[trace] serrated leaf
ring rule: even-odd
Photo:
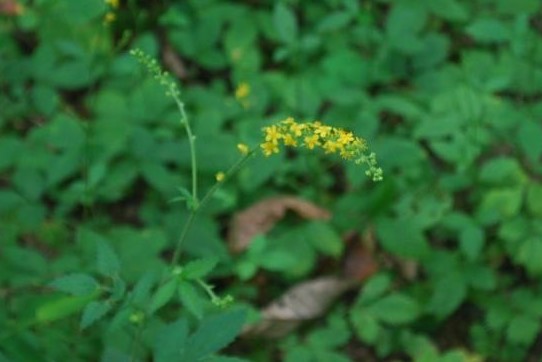
[[[163,285],[159,287],[152,297],[150,304],[150,314],[154,313],[170,301],[174,295],[177,289],[178,285],[178,281],[175,279],[171,279]]]
[[[97,240],[97,252],[96,263],[97,271],[101,274],[105,276],[113,276],[119,273],[120,269],[120,262],[118,257],[116,253],[109,244],[105,241]]]
[[[151,296],[151,291],[153,287],[157,280],[155,273],[151,272],[147,272],[138,280],[132,292],[132,299],[135,304],[143,305],[147,304]]]
[[[198,329],[189,339],[187,345],[187,350],[183,360],[190,361],[198,361],[220,350],[225,347],[233,341],[240,331],[245,319],[245,311],[241,309],[234,309],[218,315],[211,316],[203,320]]]
[[[185,351],[188,334],[189,330],[187,321],[184,319],[180,319],[172,323],[163,326],[159,329],[153,342],[152,351],[153,349],[153,361],[158,362],[185,361],[182,357]]]
[[[182,303],[187,309],[199,319],[203,318],[203,308],[205,301],[200,298],[196,290],[191,283],[187,282],[180,282],[178,292]]]
[[[218,259],[213,257],[207,257],[209,258],[204,258],[193,261],[187,263],[183,270],[182,274],[185,279],[190,280],[201,278],[206,276],[214,269],[218,262]]]
[[[79,274],[72,274],[63,276],[55,279],[48,285],[60,291],[68,293],[74,295],[86,295],[91,294],[98,290],[99,284],[94,278],[87,274],[77,273]]]
[[[285,43],[289,44],[293,44],[296,40],[298,35],[298,30],[296,17],[293,11],[282,2],[277,2],[274,9],[273,18],[273,22],[280,39]]]
[[[394,325],[399,325],[408,323],[416,319],[420,313],[420,308],[417,302],[410,297],[400,293],[394,293],[396,294],[391,294],[375,302],[367,308],[368,313],[369,313],[379,320]]]
[[[107,301],[92,301],[84,308],[80,324],[80,329],[85,329],[99,320],[105,316],[111,309],[112,305]]]

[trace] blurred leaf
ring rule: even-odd
[[[542,126],[538,123],[531,121],[526,120],[521,122],[519,126],[517,137],[518,137],[519,145],[529,160],[533,163],[539,162],[540,158],[542,155],[542,144],[539,139],[542,139]]]
[[[152,296],[152,298],[149,305],[149,309],[150,313],[154,313],[168,303],[173,297],[177,291],[179,282],[175,279],[171,279],[164,284],[159,286]]]
[[[77,274],[71,274],[60,277],[52,281],[49,286],[58,290],[64,292],[77,296],[86,295],[92,294],[98,290],[99,286],[98,282],[94,278],[87,274],[75,273]]]
[[[453,313],[461,304],[467,296],[467,286],[463,275],[458,271],[451,270],[450,272],[434,281],[434,291],[430,301],[429,300],[428,307],[429,311],[440,318],[446,317]]]
[[[483,249],[485,242],[485,237],[483,229],[475,226],[471,226],[463,229],[459,235],[460,247],[462,251],[469,260],[474,261],[479,257]]]
[[[542,202],[539,201],[542,200],[542,183],[531,183],[527,189],[526,201],[528,210],[535,216],[542,217]]]
[[[371,344],[376,343],[380,334],[382,328],[378,322],[377,317],[369,313],[367,310],[358,308],[352,311],[351,318],[353,324],[356,332],[359,337],[364,341]]]
[[[239,252],[245,249],[256,235],[263,234],[267,232],[282,218],[288,210],[293,210],[300,216],[307,219],[329,219],[330,215],[328,211],[317,206],[312,203],[296,197],[288,196],[282,196],[263,200],[242,211],[238,212],[230,223],[230,227],[228,239],[230,248],[235,252]]]
[[[359,301],[364,304],[371,302],[383,295],[390,287],[392,282],[390,276],[386,274],[377,274],[366,282],[361,291]]]
[[[283,2],[277,2],[274,7],[273,14],[273,23],[281,41],[287,44],[291,45],[295,43],[297,39],[298,35],[298,27],[296,17],[294,13],[291,8],[287,7]]]
[[[337,257],[341,255],[344,247],[344,242],[333,228],[328,224],[320,222],[311,222],[303,229],[307,234],[307,236],[316,249],[326,255]]]
[[[153,359],[156,362],[162,362],[181,361],[187,347],[186,345],[189,331],[187,321],[184,319],[178,319],[177,321],[161,326],[158,330],[152,343]]]
[[[376,228],[380,243],[386,250],[396,255],[417,260],[425,258],[429,254],[430,249],[426,239],[421,230],[415,225],[413,221],[405,218],[400,219],[382,218],[377,223]]]
[[[86,329],[97,321],[103,318],[111,309],[111,303],[107,301],[92,301],[86,306],[83,312],[80,324],[80,329]]]
[[[542,256],[542,239],[538,236],[531,236],[524,241],[520,247],[516,258],[518,262],[522,264],[527,270],[530,274],[535,275],[542,275],[542,265],[539,261]]]
[[[480,18],[482,19],[477,19],[466,28],[466,32],[477,40],[481,42],[500,42],[508,40],[510,36],[510,32],[504,23],[497,19],[493,18]]]
[[[531,316],[525,315],[517,315],[511,320],[506,332],[507,337],[511,342],[521,344],[526,346],[530,346],[536,337],[540,329],[540,323],[536,320],[534,320]]]
[[[367,308],[367,312],[379,320],[394,325],[399,325],[406,324],[418,318],[421,311],[417,301],[408,296],[400,293],[395,293],[384,297],[374,302]]]
[[[107,241],[103,240],[104,241],[98,240],[96,245],[97,249],[97,256],[96,263],[98,272],[105,276],[113,276],[120,272],[120,262],[116,253],[108,243]]]
[[[184,266],[182,275],[186,279],[190,280],[195,279],[202,278],[208,275],[216,266],[218,262],[218,259],[214,257],[207,257],[209,258],[204,258],[191,261]]]
[[[233,341],[240,331],[245,319],[246,312],[241,309],[235,309],[203,319],[197,331],[189,337],[184,356],[184,360],[189,361],[196,361],[201,360],[220,350],[228,345]]]
[[[203,306],[205,302],[198,294],[196,290],[191,283],[183,281],[179,283],[179,287],[178,291],[182,304],[195,316],[200,320],[203,316],[204,311]]]
[[[48,301],[40,305],[36,311],[36,320],[41,323],[50,323],[77,313],[84,309],[85,306],[96,297],[92,295],[81,295],[79,296],[65,296],[57,298],[51,301]]]

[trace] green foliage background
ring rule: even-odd
[[[343,248],[335,235],[373,227],[382,252],[417,262],[419,274],[409,282],[396,269],[384,267],[352,296],[339,300],[325,321],[318,321],[275,343],[237,342],[226,353],[250,360],[327,361],[411,359],[417,361],[523,361],[541,358],[542,345],[542,12],[539,0],[448,0],[362,1],[348,0],[230,1],[208,0],[144,2],[126,0],[116,10],[100,0],[42,0],[21,2],[24,8],[19,16],[0,16],[0,297],[0,360],[27,361],[123,361],[134,355],[159,361],[202,358],[227,345],[244,320],[236,309],[215,313],[203,295],[185,283],[184,294],[196,294],[150,321],[137,346],[131,345],[133,334],[123,323],[137,317],[137,301],[119,309],[127,289],[145,305],[153,279],[167,269],[167,260],[187,213],[180,204],[169,202],[190,179],[188,144],[173,103],[154,80],[149,78],[128,52],[137,47],[160,59],[160,49],[167,42],[183,61],[186,73],[180,88],[197,140],[201,190],[212,186],[215,172],[227,169],[238,157],[236,143],[258,144],[261,126],[290,115],[302,120],[318,119],[364,136],[377,154],[386,179],[376,185],[365,179],[362,169],[311,153],[254,159],[222,189],[208,209],[202,212],[185,245],[184,260],[213,257],[219,266],[210,274],[221,290],[254,310],[262,303],[257,286],[248,279],[257,268],[273,276],[268,297],[279,295],[285,287],[320,273],[319,257],[339,258]],[[285,225],[251,256],[232,257],[225,246],[224,222],[235,212],[269,195],[293,194],[313,201],[333,211],[329,241],[316,245],[312,228],[303,224]],[[234,98],[235,89],[242,82],[251,86],[245,106]],[[207,345],[175,353],[175,343],[191,346]],[[114,11],[117,19],[109,25],[103,19],[107,11]],[[225,325],[231,326],[232,337],[215,334]],[[266,261],[262,249],[283,257]],[[50,281],[75,297],[52,291]],[[157,310],[163,301],[152,300]]]

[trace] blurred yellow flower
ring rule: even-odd
[[[237,143],[237,148],[242,155],[247,155],[249,152],[249,148],[246,144],[240,143],[238,145]]]
[[[120,1],[118,0],[104,0],[106,4],[107,4],[113,8],[118,8],[120,3]]]
[[[224,172],[218,172],[217,174],[216,172],[215,178],[217,182],[220,182],[224,181],[225,177],[226,176]]]
[[[104,18],[104,21],[107,23],[111,23],[115,21],[116,20],[116,16],[115,13],[111,12],[107,12]]]
[[[242,100],[246,98],[250,95],[250,86],[248,83],[244,82],[241,82],[237,87],[235,91],[235,98],[238,100]]]

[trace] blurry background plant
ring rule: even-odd
[[[0,358],[17,361],[52,360],[118,360],[152,355],[159,361],[207,356],[229,343],[245,319],[238,305],[250,308],[249,321],[257,321],[257,311],[301,283],[332,274],[356,275],[357,285],[341,294],[328,312],[272,343],[244,337],[223,352],[250,360],[311,360],[520,361],[537,360],[542,352],[541,318],[542,198],[542,14],[539,0],[417,0],[401,1],[303,0],[244,2],[209,0],[146,2],[131,0],[118,2],[54,0],[28,1],[0,0],[0,299]],[[258,144],[262,127],[291,115],[300,121],[317,119],[365,137],[375,150],[386,177],[382,183],[371,184],[360,167],[320,153],[283,152],[267,159],[255,158],[218,192],[187,237],[181,269],[161,289],[157,287],[188,211],[168,201],[178,196],[177,187],[191,184],[189,147],[174,104],[127,52],[136,47],[159,59],[181,82],[183,95],[198,141],[200,190],[213,186],[216,172],[227,170],[239,157],[236,143]],[[309,221],[291,214],[238,253],[230,252],[236,212],[277,194],[290,194],[323,207],[332,218]],[[233,295],[237,301],[231,309],[218,310],[196,284],[204,277],[216,286],[218,295]],[[277,208],[268,204],[255,220],[277,219]],[[173,348],[184,341],[189,348],[183,352]],[[53,291],[49,283],[56,279],[54,286],[73,295]],[[149,319],[145,307],[157,311]],[[366,272],[355,269],[370,264]]]

